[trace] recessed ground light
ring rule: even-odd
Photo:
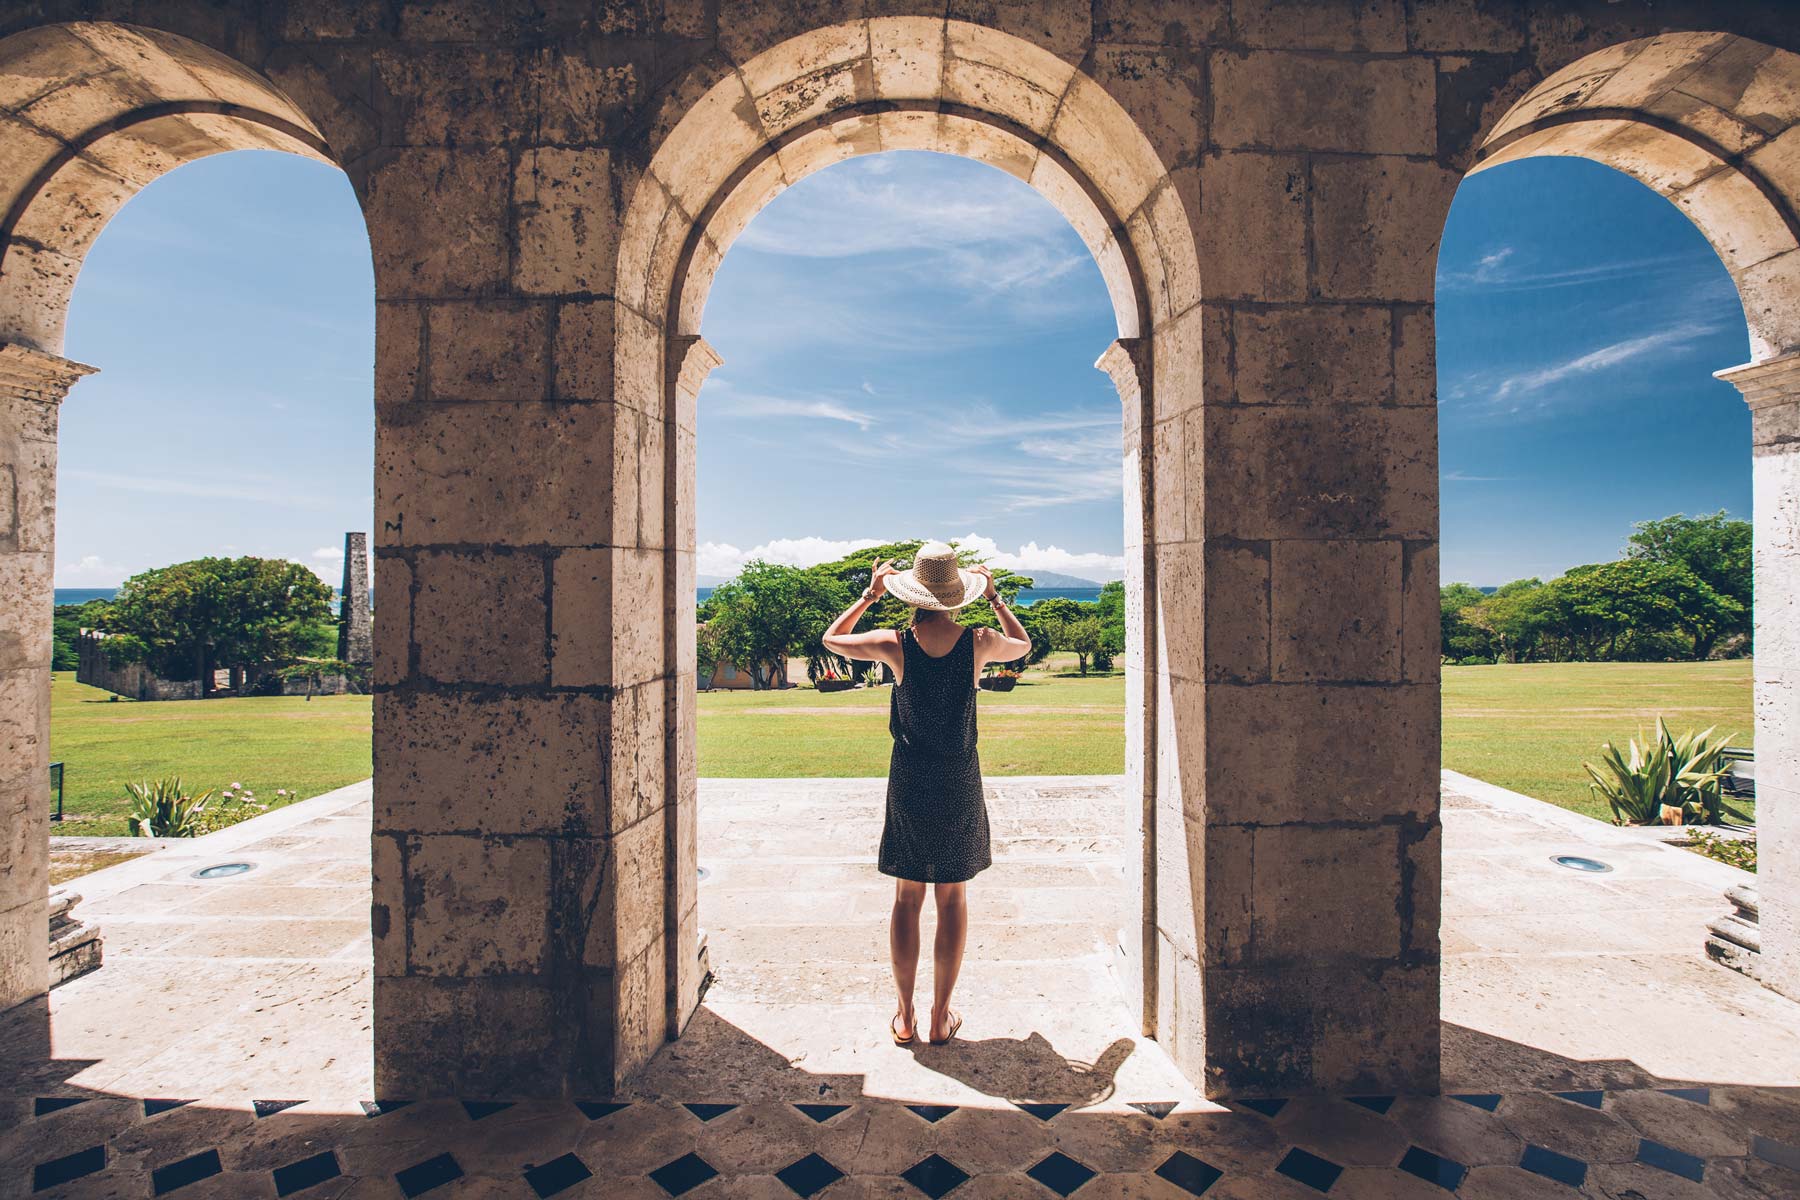
[[[254,870],[254,864],[243,862],[233,862],[213,865],[199,869],[192,873],[192,878],[203,879],[217,879],[239,875]]]
[[[1586,873],[1605,873],[1614,870],[1611,865],[1595,859],[1572,855],[1552,856],[1551,861],[1562,867]]]

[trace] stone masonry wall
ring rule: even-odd
[[[0,271],[0,337],[27,354],[56,354],[67,295],[90,238],[137,186],[198,153],[259,143],[332,158],[350,174],[368,219],[376,287],[374,1015],[378,1086],[385,1096],[600,1094],[648,1057],[691,1011],[691,647],[677,593],[691,594],[693,407],[676,382],[698,329],[703,283],[673,313],[658,304],[681,271],[705,278],[724,245],[693,230],[730,229],[803,167],[911,141],[926,126],[995,161],[1032,146],[1034,178],[1091,240],[1145,356],[1147,418],[1126,431],[1144,494],[1132,518],[1149,677],[1135,681],[1133,744],[1146,749],[1148,927],[1141,942],[1156,1034],[1211,1092],[1430,1088],[1437,1077],[1437,503],[1433,267],[1449,200],[1487,133],[1533,85],[1586,56],[1670,29],[1716,29],[1791,48],[1799,35],[1787,5],[1479,0],[1040,0],[601,3],[49,0],[1,15],[0,188],[14,217]],[[8,604],[0,676],[8,812],[34,805],[47,701],[48,599],[42,612]],[[38,831],[9,822],[0,953],[9,1001],[41,988],[42,971],[12,949],[42,910]],[[0,470],[46,498],[54,459],[40,422],[0,446]],[[156,26],[156,38],[108,27],[40,28],[75,16]],[[5,569],[48,573],[47,534]],[[673,133],[696,112],[719,136],[683,141]],[[1629,69],[1651,69],[1656,50],[1621,51]]]

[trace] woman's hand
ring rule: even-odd
[[[984,598],[991,602],[997,597],[997,588],[990,569],[984,565],[977,565],[971,568],[972,573],[977,574],[985,580]]]
[[[871,581],[868,589],[873,599],[878,599],[887,594],[886,582],[889,577],[898,573],[898,569],[893,566],[892,559],[885,563],[877,558],[872,565],[871,574]]]

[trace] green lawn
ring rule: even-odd
[[[368,776],[370,702],[368,697],[256,698],[150,703],[109,700],[107,693],[77,684],[70,673],[57,673],[52,690],[52,759],[66,761],[65,806],[69,814],[93,819],[66,824],[63,833],[122,834],[125,782],[172,773],[201,788],[241,781],[268,800],[283,786],[305,798]],[[1751,742],[1751,663],[1739,661],[1691,664],[1560,664],[1446,668],[1444,675],[1444,764],[1451,768],[1604,820],[1605,808],[1592,802],[1581,766],[1605,740],[1622,741],[1663,715],[1677,731],[1716,724],[1746,746]],[[822,694],[804,687],[778,692],[716,691],[699,696],[699,771],[702,776],[870,776],[885,774],[890,744],[886,729],[889,688]],[[1059,654],[1046,669],[1031,669],[1013,692],[983,694],[981,753],[985,772],[996,775],[1117,773],[1123,770],[1123,675],[1079,678]]]
[[[64,809],[68,821],[54,832],[91,835],[125,835],[126,782],[175,774],[197,791],[239,782],[254,790],[259,801],[274,803],[276,789],[288,788],[301,800],[367,777],[371,774],[370,724],[371,704],[369,696],[301,698],[253,697],[195,701],[135,702],[75,682],[72,671],[53,675],[51,709],[51,759],[64,762]]]
[[[1675,733],[1717,725],[1721,733],[1735,733],[1734,744],[1752,744],[1752,664],[1748,659],[1713,662],[1666,664],[1590,663],[1447,667],[1443,673],[1443,759],[1445,767],[1607,821],[1611,813],[1589,793],[1582,760],[1597,761],[1600,745],[1650,731],[1661,714]]]
[[[711,691],[698,696],[698,772],[703,777],[885,776],[892,742],[887,731],[889,687],[823,694],[803,686],[779,692]],[[1029,669],[1011,693],[984,693],[980,700],[980,754],[984,772],[993,775],[1048,774],[1115,774],[1123,771],[1123,673],[1083,678],[1073,674],[1074,656],[1052,655],[1046,669]]]

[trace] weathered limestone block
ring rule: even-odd
[[[543,558],[526,552],[470,553],[459,551],[422,552],[415,558],[414,633],[420,674],[427,679],[445,683],[543,684],[548,682],[549,662],[546,609],[547,568]]]
[[[507,194],[510,168],[505,150],[417,147],[381,151],[371,167],[364,195],[365,214],[370,226],[378,298],[385,300],[492,294],[504,284],[507,261]]]
[[[1397,0],[1353,0],[1349,4],[1335,0],[1242,0],[1233,3],[1233,23],[1238,35],[1248,46],[1311,50],[1391,52],[1405,51],[1407,19],[1404,5]]]
[[[435,402],[517,402],[543,399],[546,392],[548,310],[545,305],[510,301],[480,301],[467,304],[434,304],[427,311],[430,353],[426,385],[428,399]]]
[[[1395,541],[1338,541],[1282,539],[1270,544],[1271,631],[1271,672],[1273,680],[1290,683],[1337,682],[1399,682],[1401,665],[1402,545]]]
[[[1212,133],[1223,148],[1296,149],[1381,154],[1428,155],[1437,151],[1435,120],[1436,80],[1432,62],[1422,58],[1344,59],[1274,51],[1214,54],[1211,63],[1218,97]]]

